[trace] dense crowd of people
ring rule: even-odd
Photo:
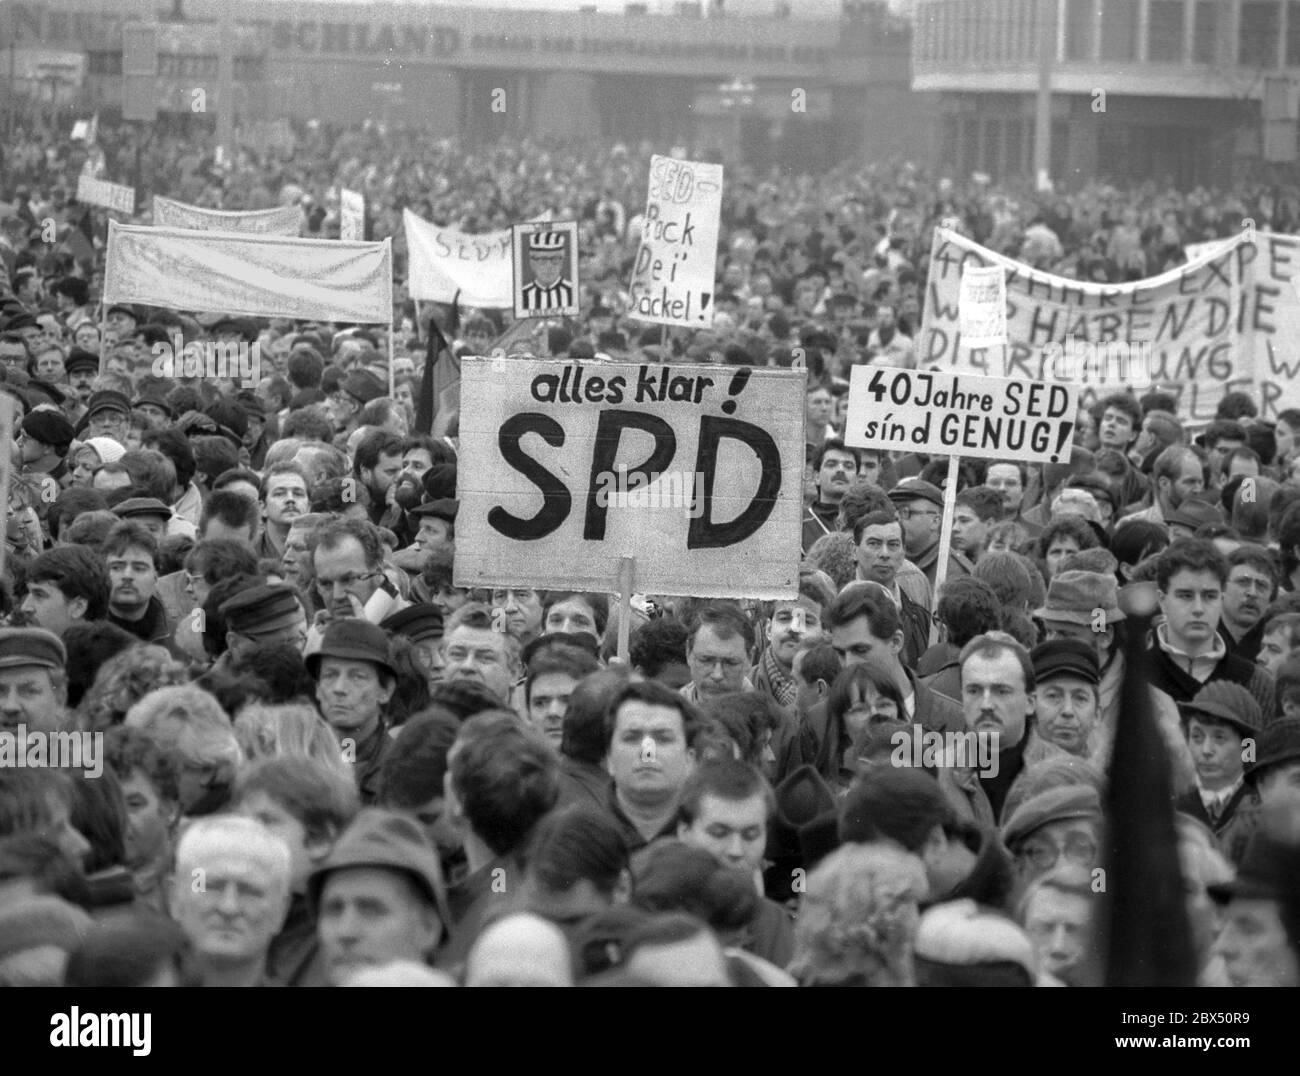
[[[713,327],[665,334],[625,315],[650,147],[428,144],[414,132],[295,127],[293,149],[213,156],[196,137],[102,125],[96,147],[18,131],[0,162],[0,393],[13,413],[0,627],[0,983],[15,985],[950,985],[1100,985],[1134,971],[1104,945],[1114,829],[1138,824],[1113,810],[1126,722],[1148,721],[1163,748],[1142,763],[1168,800],[1146,819],[1178,877],[1182,984],[1300,986],[1300,409],[1265,422],[1249,395],[1229,393],[1207,428],[1187,429],[1169,392],[1113,393],[1079,415],[1068,464],[961,460],[948,561],[940,565],[947,460],[852,449],[842,439],[851,365],[914,365],[932,227],[950,216],[980,242],[1068,276],[1134,280],[1184,261],[1183,246],[1235,233],[1242,219],[1294,231],[1298,201],[1285,193],[1085,189],[1056,197],[930,176],[912,166],[852,163],[820,176],[727,172]],[[606,593],[456,586],[459,358],[539,350],[549,354],[589,359],[807,366],[804,511],[797,597],[782,602],[638,594],[628,614]],[[520,333],[506,312],[398,302],[391,353],[385,329],[101,304],[103,215],[71,200],[81,169],[136,184],[144,223],[150,192],[226,210],[301,204],[305,236],[337,236],[339,186],[365,192],[372,237],[395,236],[401,285],[401,209],[474,232],[546,213],[581,223],[581,316]],[[177,332],[186,341],[255,346],[262,368],[247,383],[159,364]]]

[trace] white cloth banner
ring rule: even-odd
[[[392,274],[391,241],[360,243],[129,226],[110,221],[104,291],[105,303],[137,303],[193,311],[213,311],[259,317],[286,316],[314,320],[389,324],[392,317]]]
[[[133,187],[100,180],[84,172],[79,176],[76,200],[81,203],[115,210],[129,216],[134,213],[135,191]]]
[[[408,254],[408,288],[411,298],[451,304],[459,290],[461,307],[513,308],[512,230],[508,229],[477,235],[472,235],[429,223],[405,209],[403,215]]]
[[[364,240],[365,222],[365,200],[363,194],[343,188],[340,193],[340,239],[347,241],[360,241]]]
[[[292,237],[300,235],[303,217],[301,209],[296,206],[278,207],[265,210],[243,211],[222,211],[195,206],[156,196],[153,200],[153,223],[155,227]]]

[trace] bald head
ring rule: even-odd
[[[534,914],[522,913],[505,917],[484,930],[469,953],[466,966],[466,986],[473,987],[565,987],[574,985],[571,955],[565,936],[554,924]]]

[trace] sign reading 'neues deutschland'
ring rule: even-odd
[[[1047,463],[1069,462],[1079,398],[1079,386],[958,374],[860,366],[852,369],[845,440],[849,446],[871,449]]]
[[[615,588],[622,556],[634,556],[636,588],[646,593],[765,598],[794,597],[797,588],[804,456],[804,371],[685,365],[673,366],[466,357],[462,365],[460,501],[454,577],[458,586],[522,586],[609,592]]]

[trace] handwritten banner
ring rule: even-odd
[[[1063,384],[855,365],[851,375],[845,439],[850,446],[888,451],[916,452],[1041,463],[1068,462],[1079,401],[1079,385]]]
[[[804,371],[467,357],[462,362],[459,493],[454,577],[458,586],[520,586],[605,591],[614,590],[622,556],[633,556],[638,591],[716,597],[793,598],[797,588],[804,456]]]
[[[362,193],[342,188],[340,192],[340,239],[347,241],[363,241],[365,237],[365,199]]]
[[[263,210],[241,211],[222,211],[191,205],[155,195],[153,199],[153,226],[200,231],[214,231],[290,237],[300,236],[303,219],[302,210],[296,206],[279,207]]]
[[[130,186],[117,184],[97,179],[84,172],[78,178],[76,200],[81,203],[115,210],[127,216],[133,215],[135,207],[135,189]]]
[[[137,303],[191,311],[219,311],[238,315],[298,317],[311,320],[387,323],[393,318],[391,242],[358,243],[131,226],[110,221],[104,280],[104,303]]]
[[[722,166],[653,155],[651,163],[647,206],[630,286],[631,316],[640,321],[694,327],[712,325],[715,272],[722,191]]]
[[[405,209],[403,215],[409,262],[408,287],[410,298],[447,303],[453,302],[459,290],[461,307],[513,308],[512,233],[510,229],[475,235],[431,224]]]
[[[1180,412],[1194,422],[1210,420],[1226,392],[1243,391],[1254,394],[1266,419],[1300,403],[1300,300],[1289,282],[1300,266],[1300,238],[1263,232],[1231,238],[1207,257],[1153,278],[1121,284],[1090,284],[1039,272],[945,229],[936,229],[917,355],[921,368],[1036,380],[1074,381],[1082,387],[1082,403],[1089,407],[1099,396],[1130,388],[1160,387],[1178,395]],[[960,334],[960,280],[965,267],[1001,265],[1006,272],[1009,349],[971,346]]]
[[[969,345],[987,347],[1006,344],[1007,338],[1005,274],[1001,266],[982,267],[966,266],[962,272],[959,296],[959,314],[961,335]]]

